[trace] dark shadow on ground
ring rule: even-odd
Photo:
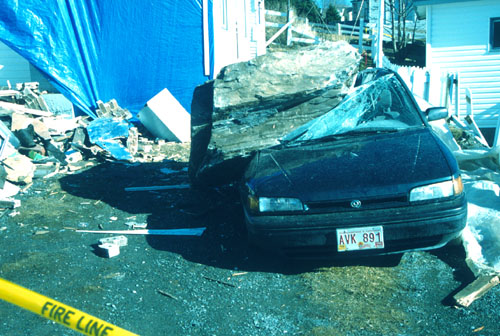
[[[466,263],[466,252],[460,240],[456,240],[441,248],[430,252],[452,268],[454,279],[462,284],[458,287],[442,300],[443,305],[454,306],[455,304],[453,297],[455,295],[469,284],[476,278]]]
[[[293,274],[311,271],[324,267],[336,267],[360,265],[379,267],[396,267],[402,256],[394,256],[341,260],[292,260],[284,257],[273,251],[262,250],[248,245],[242,209],[236,187],[230,186],[206,190],[197,190],[189,188],[155,191],[125,191],[129,187],[137,187],[175,185],[184,185],[189,183],[186,169],[187,164],[171,162],[140,164],[127,164],[107,162],[78,173],[64,176],[59,180],[62,189],[73,195],[102,202],[113,208],[128,214],[147,216],[147,229],[165,229],[206,227],[205,233],[200,237],[178,236],[146,236],[146,240],[152,248],[182,255],[186,260],[215,267],[234,270],[249,271],[277,272],[285,274]],[[105,227],[104,229],[127,229],[122,225],[118,227]],[[161,171],[165,168],[176,173],[166,174]]]

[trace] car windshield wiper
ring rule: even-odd
[[[282,143],[283,146],[288,147],[299,146],[303,144],[315,143],[320,142],[324,142],[328,141],[337,140],[342,137],[336,134],[332,134],[328,135],[316,138],[308,139],[300,139],[296,138]]]
[[[409,128],[358,128],[342,133],[336,135],[339,136],[345,136],[363,134],[372,134],[389,133],[393,133],[408,129]]]

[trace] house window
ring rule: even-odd
[[[500,49],[500,18],[494,18],[490,19],[490,43],[491,49]]]

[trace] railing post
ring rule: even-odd
[[[379,10],[378,32],[377,36],[378,36],[377,54],[376,63],[377,68],[378,67],[383,67],[383,45],[384,27],[384,23],[385,21],[384,16],[385,12],[384,7],[384,1],[382,0],[380,1]]]
[[[289,9],[287,13],[287,22],[288,26],[287,31],[287,46],[291,45],[292,41],[292,28],[291,23],[293,20],[294,19],[293,16],[294,15],[293,10]]]
[[[360,54],[362,53],[363,49],[364,30],[364,18],[361,18],[360,21],[359,31],[358,42],[358,49]]]
[[[499,115],[495,131],[495,133],[493,141],[493,148],[500,145],[500,115]],[[500,160],[500,157],[497,159]]]
[[[430,89],[431,75],[429,71],[426,71],[425,74],[425,78],[424,89],[423,98],[427,101],[429,102],[430,100]]]
[[[457,117],[460,118],[461,114],[460,107],[460,95],[459,97],[460,92],[460,88],[459,73],[457,72],[455,76],[454,82],[455,86],[455,109]]]

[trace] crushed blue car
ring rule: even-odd
[[[439,248],[460,235],[466,224],[467,204],[458,165],[452,153],[433,131],[428,122],[448,117],[447,109],[433,107],[422,113],[411,93],[397,74],[389,70],[370,69],[359,73],[353,88],[340,104],[327,113],[298,128],[280,140],[279,145],[257,152],[246,169],[240,188],[249,240],[253,243],[266,248],[276,249],[291,257],[350,257],[398,253]]]

